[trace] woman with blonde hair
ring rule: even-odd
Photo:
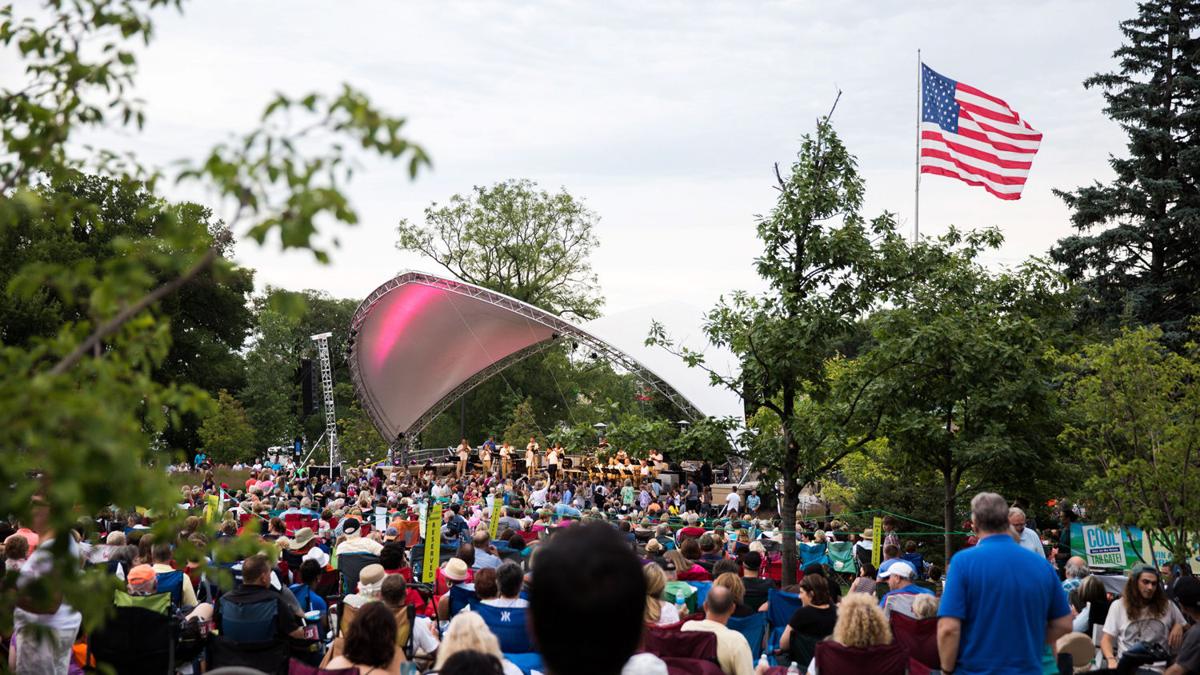
[[[466,651],[473,651],[491,655],[501,660],[505,675],[520,675],[521,670],[503,657],[498,640],[478,613],[464,612],[455,616],[449,626],[438,650],[435,670],[441,670],[447,660],[456,653]]]
[[[647,624],[668,625],[680,622],[678,611],[674,605],[662,599],[666,584],[666,576],[657,564],[651,563],[642,566],[646,582],[646,602],[644,614],[644,620]]]
[[[862,593],[852,593],[842,599],[837,611],[837,620],[832,633],[831,640],[847,647],[860,649],[891,644],[893,637],[889,622],[873,597]],[[816,655],[809,664],[808,673],[815,675],[819,673],[817,663],[821,658],[821,648],[818,644]]]
[[[743,617],[750,616],[757,612],[758,608],[747,606],[744,601],[745,597],[745,587],[743,581],[736,573],[730,572],[726,572],[719,575],[713,582],[713,586],[720,586],[728,589],[735,602],[735,608],[733,616],[738,617]]]

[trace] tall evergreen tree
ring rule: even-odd
[[[1197,113],[1200,59],[1200,3],[1195,0],[1149,0],[1139,3],[1138,17],[1120,23],[1127,42],[1114,53],[1120,62],[1119,71],[1090,77],[1084,85],[1103,89],[1107,115],[1119,123],[1129,136],[1129,157],[1109,159],[1117,178],[1107,185],[1099,182],[1070,192],[1055,191],[1073,211],[1072,222],[1079,233],[1061,240],[1051,253],[1072,280],[1084,283],[1083,318],[1110,329],[1120,324],[1161,324],[1166,342],[1182,346],[1187,334],[1189,317],[1200,313],[1200,117]]]

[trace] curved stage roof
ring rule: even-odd
[[[349,364],[354,385],[362,405],[382,435],[391,443],[409,442],[444,410],[477,385],[507,367],[564,339],[576,342],[634,374],[678,406],[688,418],[726,415],[728,406],[713,409],[710,401],[701,407],[624,350],[559,317],[509,297],[473,285],[419,272],[405,272],[374,290],[360,305],[352,318]]]

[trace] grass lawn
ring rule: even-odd
[[[223,483],[228,485],[231,491],[244,488],[246,481],[250,474],[249,470],[234,471],[227,467],[217,467],[213,472],[215,482],[219,485]],[[192,485],[198,485],[203,482],[205,473],[196,471],[169,473],[172,483],[177,486]]]

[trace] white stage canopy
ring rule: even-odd
[[[349,363],[356,391],[369,417],[389,443],[410,443],[434,418],[468,391],[507,367],[564,339],[576,342],[634,374],[678,406],[687,418],[743,416],[735,395],[723,396],[707,384],[707,376],[687,366],[664,350],[647,348],[642,344],[649,329],[649,316],[660,319],[674,336],[679,331],[694,331],[700,313],[659,308],[646,315],[618,316],[597,320],[584,329],[528,304],[473,285],[419,272],[405,272],[376,289],[361,303],[352,320]],[[689,315],[693,320],[685,325],[678,322]],[[718,367],[729,367],[727,358]]]

